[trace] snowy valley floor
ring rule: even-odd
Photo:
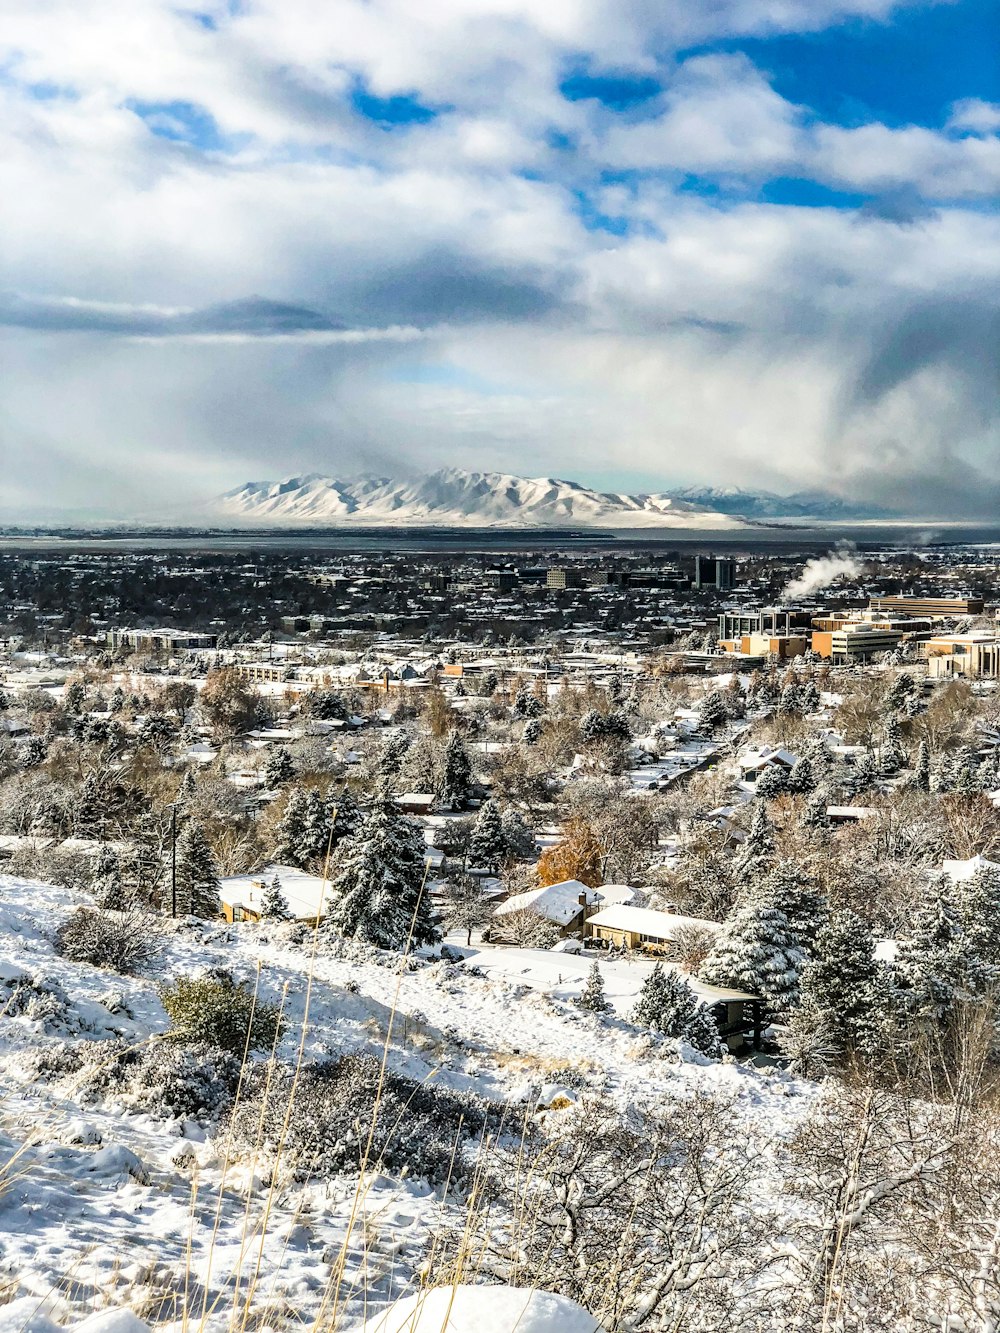
[[[330,950],[301,927],[164,922],[162,950],[142,978],[127,978],[67,961],[54,952],[51,936],[78,900],[56,887],[0,876],[0,1163],[0,1333],[44,1333],[98,1310],[127,1307],[158,1328],[193,1329],[324,1327],[352,1329],[372,1310],[413,1289],[431,1231],[458,1205],[423,1182],[371,1173],[293,1183],[248,1153],[227,1157],[226,1137],[188,1122],[157,1120],[113,1099],[83,1102],[71,1077],[45,1081],[36,1076],[38,1052],[121,1037],[131,1044],[155,1040],[169,1026],[156,985],[177,976],[222,966],[259,987],[260,997],[281,1005],[288,1025],[277,1055],[289,1064],[317,1061],[348,1052],[384,1053],[389,1022],[388,1067],[416,1079],[514,1104],[519,1119],[526,1086],[563,1085],[625,1105],[653,1094],[683,1097],[699,1087],[719,1090],[734,1099],[734,1134],[767,1139],[796,1120],[809,1101],[809,1085],[740,1064],[684,1062],[669,1043],[657,1045],[616,1017],[602,1022],[575,1009],[580,960],[524,950],[481,950],[464,965],[433,961],[402,972],[396,958],[352,948]],[[623,1013],[641,981],[643,968],[621,962],[607,967],[608,995]],[[41,989],[32,1005],[8,1002],[25,974]]]

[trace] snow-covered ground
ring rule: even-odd
[[[387,1053],[389,1068],[419,1080],[501,1101],[523,1097],[525,1086],[567,1082],[625,1105],[652,1092],[685,1097],[694,1087],[717,1088],[731,1097],[745,1134],[769,1132],[803,1105],[805,1089],[783,1074],[763,1074],[737,1063],[689,1063],[621,1020],[586,1016],[571,1003],[590,960],[526,950],[476,949],[466,964],[423,961],[408,970],[393,956],[315,942],[303,927],[163,921],[162,950],[141,978],[127,978],[62,959],[50,938],[77,901],[64,889],[0,876],[0,1301],[0,1333],[74,1325],[84,1314],[128,1307],[154,1327],[217,1330],[232,1327],[234,1303],[250,1301],[256,1328],[291,1328],[337,1310],[333,1327],[360,1326],[368,1314],[411,1290],[431,1230],[454,1205],[424,1181],[350,1175],[292,1183],[251,1153],[231,1154],[224,1135],[191,1121],[159,1120],[115,1099],[85,1102],[73,1077],[40,1078],[37,1055],[120,1037],[130,1044],[153,1043],[169,1026],[156,987],[166,979],[222,966],[258,986],[261,998],[281,1005],[288,1025],[277,1056],[294,1066],[300,1046],[306,1063],[349,1052]],[[648,964],[608,963],[603,966],[609,995],[619,1013],[627,1009]],[[17,976],[31,978],[36,996],[27,1006],[13,999]]]

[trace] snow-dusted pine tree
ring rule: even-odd
[[[340,865],[333,882],[334,902],[326,923],[336,932],[387,949],[404,949],[408,943],[417,946],[434,942],[440,935],[425,887],[425,845],[419,826],[399,814],[391,803],[383,800],[375,805],[356,836],[342,844]]]
[[[350,791],[346,787],[333,798],[330,814],[333,820],[334,845],[338,845],[347,838],[355,836],[363,823],[363,815],[359,805]]]
[[[774,907],[783,913],[797,936],[800,943],[808,952],[827,919],[826,902],[815,883],[795,862],[784,860],[774,865],[753,891],[754,898],[763,904]]]
[[[699,978],[709,984],[741,990],[762,997],[772,1012],[780,1014],[791,1010],[798,1001],[799,983],[806,956],[797,932],[782,911],[766,903],[751,901],[727,920],[699,970]]]
[[[454,810],[463,807],[469,799],[473,782],[472,767],[464,742],[457,731],[452,731],[445,748],[444,767],[441,796],[443,804]]]
[[[683,1040],[704,1054],[716,1057],[721,1056],[721,1040],[717,1025],[709,1012],[698,1000],[691,986],[673,970],[665,970],[662,964],[657,963],[644,981],[630,1018],[631,1023]]]
[[[606,997],[604,980],[599,965],[596,961],[592,964],[584,987],[577,1001],[578,1007],[589,1012],[600,1014],[610,1011],[611,1006]]]
[[[291,865],[301,869],[304,867],[306,799],[304,791],[300,788],[295,788],[289,794],[283,815],[277,826],[274,859],[280,864]]]
[[[927,886],[923,899],[914,910],[908,931],[899,939],[897,955],[892,968],[898,998],[902,1009],[919,1031],[947,1022],[957,1001],[979,982],[978,962],[970,953],[955,904],[953,885],[941,876]]]
[[[196,821],[188,820],[177,838],[176,853],[177,893],[179,910],[188,914],[209,919],[219,916],[221,911],[221,900],[219,894],[219,875],[214,855],[204,831]]]
[[[290,753],[286,747],[281,746],[271,752],[268,756],[264,771],[264,782],[266,787],[271,790],[279,788],[291,781],[295,774],[295,766]]]
[[[284,921],[290,920],[292,915],[282,889],[279,877],[275,875],[265,890],[261,902],[261,920]]]
[[[811,759],[804,755],[797,758],[788,776],[786,786],[788,791],[793,794],[809,794],[817,787]]]
[[[805,1067],[838,1064],[851,1057],[873,1053],[881,1026],[886,1019],[872,932],[863,920],[850,910],[833,913],[816,940],[814,956],[802,971],[799,1006],[792,1019],[792,1043]]]
[[[698,728],[701,733],[710,734],[723,725],[727,721],[728,713],[726,698],[721,690],[716,689],[707,694],[700,706],[698,712]]]
[[[761,771],[755,784],[755,796],[761,801],[770,800],[780,795],[787,790],[788,782],[788,774],[782,766],[775,764],[770,764]]]
[[[509,846],[500,810],[493,800],[487,800],[480,809],[472,829],[468,849],[468,863],[470,867],[496,873],[509,854]]]
[[[981,966],[984,984],[995,986],[1000,982],[1000,870],[987,864],[968,879],[959,883],[956,888],[955,897],[966,946],[970,954]]]
[[[763,802],[754,803],[749,830],[734,859],[734,865],[737,871],[744,874],[753,868],[759,868],[772,858],[774,847],[774,829]]]
[[[930,787],[931,764],[929,747],[926,738],[921,738],[918,746],[916,758],[914,764],[914,781],[917,786],[924,791],[929,791]]]

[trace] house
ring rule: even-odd
[[[430,815],[437,803],[437,797],[432,793],[424,793],[408,792],[397,795],[393,799],[394,804],[401,813],[412,815]]]
[[[829,805],[826,809],[826,817],[831,824],[836,825],[861,822],[871,817],[875,812],[874,808],[865,806],[851,805]]]
[[[225,919],[230,922],[259,921],[264,893],[277,876],[292,919],[313,922],[325,915],[330,906],[330,883],[328,879],[307,873],[293,866],[281,865],[270,865],[255,874],[228,877],[220,880],[219,887]]]
[[[503,935],[502,917],[525,911],[529,911],[559,927],[563,934],[569,934],[582,928],[588,907],[594,906],[598,901],[598,892],[577,880],[569,880],[514,895],[500,904],[494,914],[496,924],[491,933]]]
[[[943,873],[954,882],[963,882],[970,879],[982,870],[989,870],[1000,871],[1000,864],[992,861],[979,854],[964,860],[944,860],[942,864]]]
[[[796,762],[796,756],[785,748],[763,745],[743,752],[736,758],[742,780],[754,783],[766,767],[781,767],[788,773]]]
[[[586,919],[585,929],[588,937],[613,947],[669,954],[679,933],[687,929],[699,929],[715,935],[721,928],[718,922],[623,904],[610,904]]]

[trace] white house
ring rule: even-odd
[[[219,888],[226,919],[231,922],[259,921],[263,897],[268,887],[277,876],[292,919],[314,921],[329,911],[331,890],[329,880],[287,865],[270,865],[255,874],[229,877],[220,880]]]

